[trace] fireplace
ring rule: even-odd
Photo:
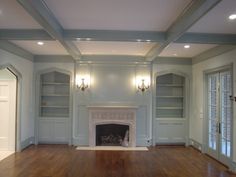
[[[122,145],[124,146],[135,147],[136,145],[136,111],[137,107],[127,106],[90,106],[88,107],[89,115],[89,146],[118,146]]]
[[[102,124],[100,125],[96,125],[96,146],[124,146],[128,145],[129,141],[128,135],[129,133],[129,127],[128,125],[112,124]]]

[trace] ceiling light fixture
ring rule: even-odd
[[[76,38],[77,41],[80,41],[82,39],[80,38]]]
[[[43,44],[44,46],[44,42],[40,41],[38,41],[37,44],[42,46]]]
[[[231,20],[235,20],[236,18],[236,14],[231,14],[228,18]]]
[[[135,40],[138,42],[139,42],[143,41],[140,39]]]
[[[146,42],[151,42],[151,40],[146,40]]]
[[[190,48],[190,45],[185,45],[184,48],[186,49]]]
[[[90,38],[86,38],[86,41],[90,41],[92,39]]]

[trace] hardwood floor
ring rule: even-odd
[[[32,146],[20,153],[14,154],[0,162],[0,177],[236,177],[236,175],[233,175],[227,172],[227,168],[209,157],[200,153],[192,148],[176,147],[156,147],[152,148],[148,151],[133,152],[127,151],[81,151],[75,150],[75,148],[62,145],[41,145],[37,146]]]

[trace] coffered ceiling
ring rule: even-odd
[[[235,20],[233,21],[228,18],[231,14],[236,14],[236,1],[234,0],[222,0],[220,3],[202,18],[191,27],[188,31],[188,32],[203,33],[215,33],[232,34],[236,34],[236,22]]]
[[[17,40],[11,40],[11,42],[28,51],[36,55],[68,55],[68,53],[61,44],[57,41],[39,41],[44,43],[42,44],[44,45],[38,45],[38,41],[31,40],[31,41],[20,40],[16,41]]]
[[[166,57],[184,57],[191,58],[195,56],[212,48],[217,46],[218,45],[210,44],[186,44],[172,43],[164,49],[159,56]],[[188,47],[190,48],[185,48],[186,45],[190,46]]]
[[[62,25],[66,29],[84,29],[117,30],[152,31],[164,31],[174,22],[176,18],[190,2],[192,0],[124,0],[60,0],[45,0],[46,3],[58,20]]]
[[[203,0],[199,1],[191,0],[118,0],[24,0],[0,0],[0,40],[9,42],[34,55],[70,55],[75,59],[80,59],[82,55],[124,55],[143,56],[147,61],[151,61],[157,57],[194,57],[215,47],[221,45],[236,45],[236,20],[229,20],[229,15],[236,14],[236,0]],[[37,45],[39,41],[44,42],[44,45]],[[185,49],[183,45],[190,45],[190,48]]]
[[[42,27],[26,12],[22,6],[20,6],[18,2],[14,0],[0,0],[0,29],[41,29]]]
[[[106,54],[115,55],[128,55],[141,56],[145,56],[150,49],[155,45],[157,45],[155,43],[143,42],[112,42],[94,41],[79,41],[75,42],[76,45],[79,49],[83,55],[108,55]]]

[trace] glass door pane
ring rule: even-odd
[[[219,75],[217,74],[212,74],[208,76],[208,122],[208,144],[209,148],[214,149],[212,150],[217,150],[217,141],[218,123],[218,114],[217,109],[218,103],[217,99],[218,99],[217,93],[218,93],[218,80]]]
[[[230,157],[231,153],[231,135],[232,115],[232,103],[230,99],[230,97],[232,94],[231,75],[229,71],[228,72],[224,72],[220,73],[220,121],[221,125],[220,130],[220,143],[221,149],[220,147],[221,154],[226,155],[224,156]]]

